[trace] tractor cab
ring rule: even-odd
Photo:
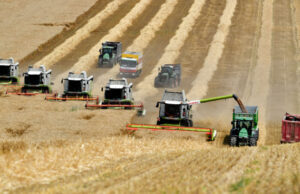
[[[17,84],[19,81],[18,77],[19,63],[17,62],[15,63],[13,59],[14,58],[9,58],[11,59],[0,59],[0,84]]]
[[[104,55],[103,56],[103,60],[109,60],[111,57],[113,53],[112,50],[113,52],[113,47],[109,46],[105,46],[101,49],[103,50],[100,50],[100,54]]]
[[[173,67],[171,66],[162,66],[160,71],[159,74],[159,80],[162,82],[164,82],[168,80],[172,75],[173,71]]]
[[[156,107],[159,107],[159,115],[157,123],[158,125],[169,124],[174,124],[182,126],[192,126],[191,113],[191,108],[192,106],[188,104],[184,91],[180,92],[177,92],[165,91],[162,100],[158,102],[157,103]]]
[[[84,71],[79,74],[76,74],[72,72],[69,72],[68,78],[63,79],[62,82],[64,85],[64,96],[87,96],[85,97],[91,96],[90,92],[91,92],[93,77],[94,76],[87,77],[87,75],[85,71]]]

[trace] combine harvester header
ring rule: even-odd
[[[149,129],[154,131],[158,130],[173,131],[200,132],[206,133],[211,141],[215,139],[217,132],[216,130],[209,128],[197,127],[193,127],[192,115],[191,110],[193,104],[197,104],[233,98],[237,101],[240,107],[243,112],[247,113],[247,109],[244,106],[240,99],[235,95],[229,95],[217,97],[198,100],[189,101],[186,99],[185,92],[177,92],[165,91],[162,100],[157,103],[156,107],[159,107],[159,116],[157,119],[157,125],[132,124],[127,124],[126,129],[128,130]]]
[[[64,84],[64,93],[60,95],[59,94],[55,94],[52,96],[48,96],[45,98],[46,100],[59,101],[94,101],[98,102],[100,98],[96,97],[93,97],[91,94],[92,88],[93,76],[87,77],[86,71],[82,71],[80,74],[76,74],[72,72],[69,72],[68,78],[62,79],[61,83]]]
[[[105,86],[104,96],[104,100],[95,104],[91,104],[87,103],[86,106],[87,109],[130,109],[138,109],[138,114],[140,115],[144,115],[145,113],[144,105],[142,103],[140,104],[135,104],[134,101],[132,94],[132,88],[133,84],[132,83],[128,84],[127,79],[124,78],[119,80],[110,79],[106,86]],[[104,88],[101,89],[103,92]]]

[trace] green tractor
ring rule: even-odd
[[[246,106],[247,113],[244,113],[238,106],[234,108],[233,113],[232,128],[230,134],[230,138],[229,142],[230,146],[239,146],[243,145],[256,146],[259,137],[258,118],[258,110],[257,106]]]
[[[99,51],[100,53],[98,61],[98,66],[101,67],[112,67],[121,61],[122,50],[122,46],[121,42],[104,42],[103,44],[102,42],[102,47]]]

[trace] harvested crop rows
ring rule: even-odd
[[[140,77],[128,80],[133,83],[133,95],[136,101],[144,103],[147,113],[145,117],[137,117],[134,111],[110,110],[84,110],[84,102],[46,102],[41,96],[31,97],[6,96],[0,87],[1,111],[0,123],[7,123],[0,126],[0,174],[0,192],[49,193],[117,192],[126,193],[165,192],[169,193],[254,192],[295,193],[300,192],[299,184],[300,176],[300,144],[288,145],[280,145],[281,131],[281,120],[285,112],[300,113],[299,95],[299,52],[300,4],[292,0],[126,0],[99,1],[90,9],[90,13],[83,13],[72,26],[67,28],[36,50],[20,61],[20,69],[24,72],[29,64],[36,66],[43,64],[52,70],[53,89],[62,93],[61,79],[67,76],[70,71],[78,73],[84,71],[94,76],[93,95],[103,96],[100,90],[110,78],[119,78],[119,65],[109,68],[97,68],[97,62],[101,43],[105,41],[121,41],[123,50],[143,52],[143,71]],[[185,90],[188,99],[193,100],[236,93],[246,105],[258,105],[259,115],[260,139],[257,147],[244,147],[232,148],[228,146],[227,140],[231,127],[232,108],[236,106],[236,102],[229,100],[197,105],[193,105],[194,125],[214,128],[219,132],[215,142],[208,142],[203,134],[172,132],[141,131],[129,132],[124,130],[126,124],[132,122],[147,124],[155,124],[158,110],[154,106],[161,98],[164,89],[158,89],[153,86],[159,67],[166,63],[180,63],[182,67],[182,83],[178,90]]]

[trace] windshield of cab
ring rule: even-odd
[[[130,60],[122,59],[121,62],[121,66],[126,67],[136,67],[137,63],[135,60]]]
[[[38,85],[42,83],[42,76],[40,75],[29,75],[25,76],[25,84],[32,85]]]
[[[110,90],[106,90],[105,93],[105,99],[116,100],[123,99],[125,98],[124,89],[108,89]]]
[[[180,105],[166,104],[165,105],[165,116],[170,117],[180,117]]]
[[[109,55],[112,51],[112,49],[107,47],[108,48],[103,48],[103,53],[109,53]]]

